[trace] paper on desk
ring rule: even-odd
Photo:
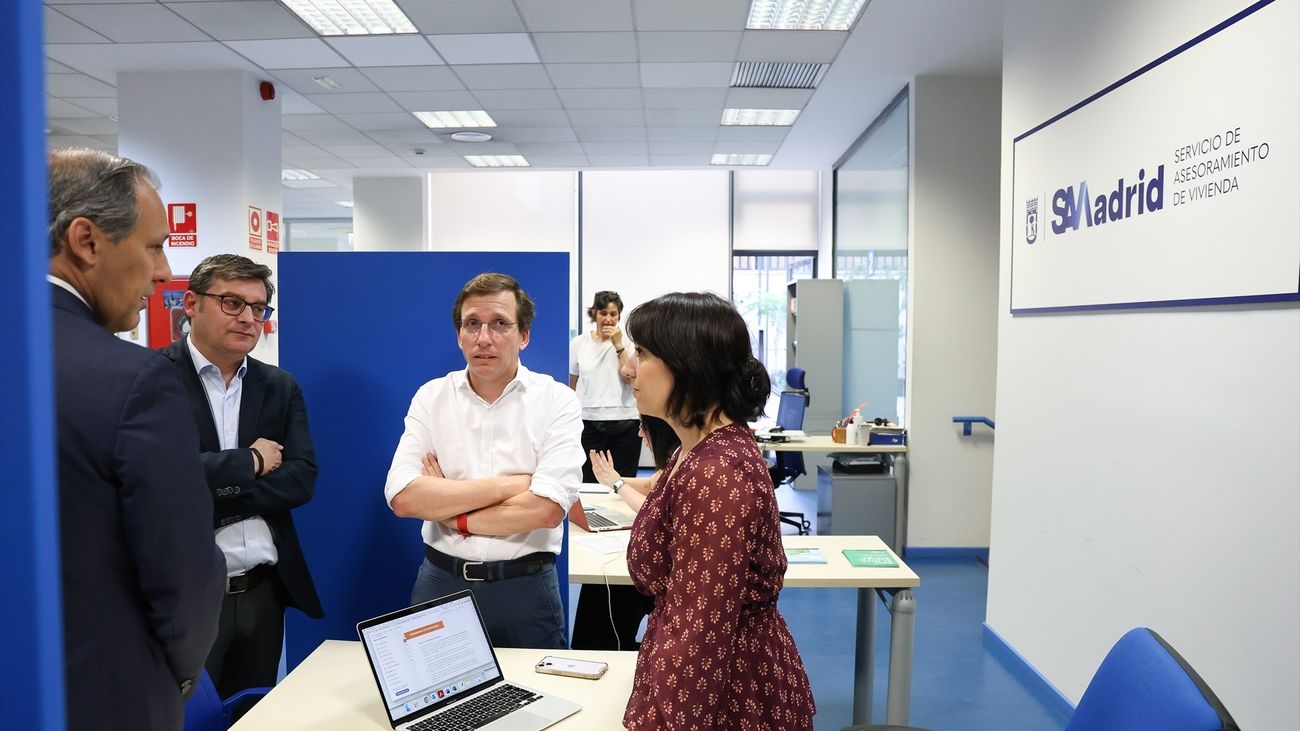
[[[573,542],[589,550],[604,554],[624,552],[629,547],[630,531],[615,531],[600,535],[589,535],[572,537]]]
[[[599,483],[580,483],[579,492],[585,494],[610,494],[610,488]]]

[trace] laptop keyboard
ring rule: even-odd
[[[606,528],[617,527],[619,524],[594,511],[584,511],[589,525],[594,528]]]
[[[508,684],[503,684],[470,700],[433,715],[409,727],[409,731],[469,731],[480,728],[505,715],[538,700],[543,697],[530,691]]]

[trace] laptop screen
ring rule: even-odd
[[[464,591],[358,624],[358,630],[391,720],[395,724],[409,716],[420,715],[501,679],[502,675],[472,595]]]

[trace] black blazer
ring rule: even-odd
[[[205,390],[197,373],[185,339],[172,344],[160,351],[176,365],[189,396],[191,413],[198,429],[201,457],[214,507],[215,528],[250,517],[261,516],[269,526],[279,554],[277,572],[292,605],[314,618],[324,617],[322,608],[302,551],[290,511],[308,502],[313,497],[317,466],[302,392],[291,373],[249,357],[242,387],[237,449],[221,450],[219,438]],[[259,478],[255,474],[255,466],[249,447],[257,438],[267,438],[283,445],[281,467]]]
[[[51,286],[54,355],[67,710],[68,728],[179,731],[183,722],[182,682],[197,678],[215,638],[224,585],[225,563],[211,532],[212,504],[207,494],[185,392],[170,363],[156,353],[113,336],[95,322],[88,307],[65,289]]]

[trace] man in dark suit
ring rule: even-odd
[[[317,469],[302,391],[289,372],[249,357],[274,309],[268,305],[274,292],[270,269],[243,256],[224,254],[204,259],[193,271],[183,303],[191,334],[162,351],[175,364],[188,393],[193,421],[198,427],[201,456],[215,512],[216,540],[226,559],[227,584],[218,637],[206,664],[222,698],[245,688],[275,685],[281,651],[285,606],[293,606],[315,618],[324,616],[289,512],[312,499]]]
[[[183,722],[183,699],[191,690],[215,636],[224,570],[210,533],[211,511],[183,387],[166,358],[112,335],[136,327],[147,298],[171,274],[163,248],[169,229],[153,172],[136,163],[94,150],[61,150],[49,157],[50,272],[53,324],[60,511],[61,570],[68,728],[179,731]]]

